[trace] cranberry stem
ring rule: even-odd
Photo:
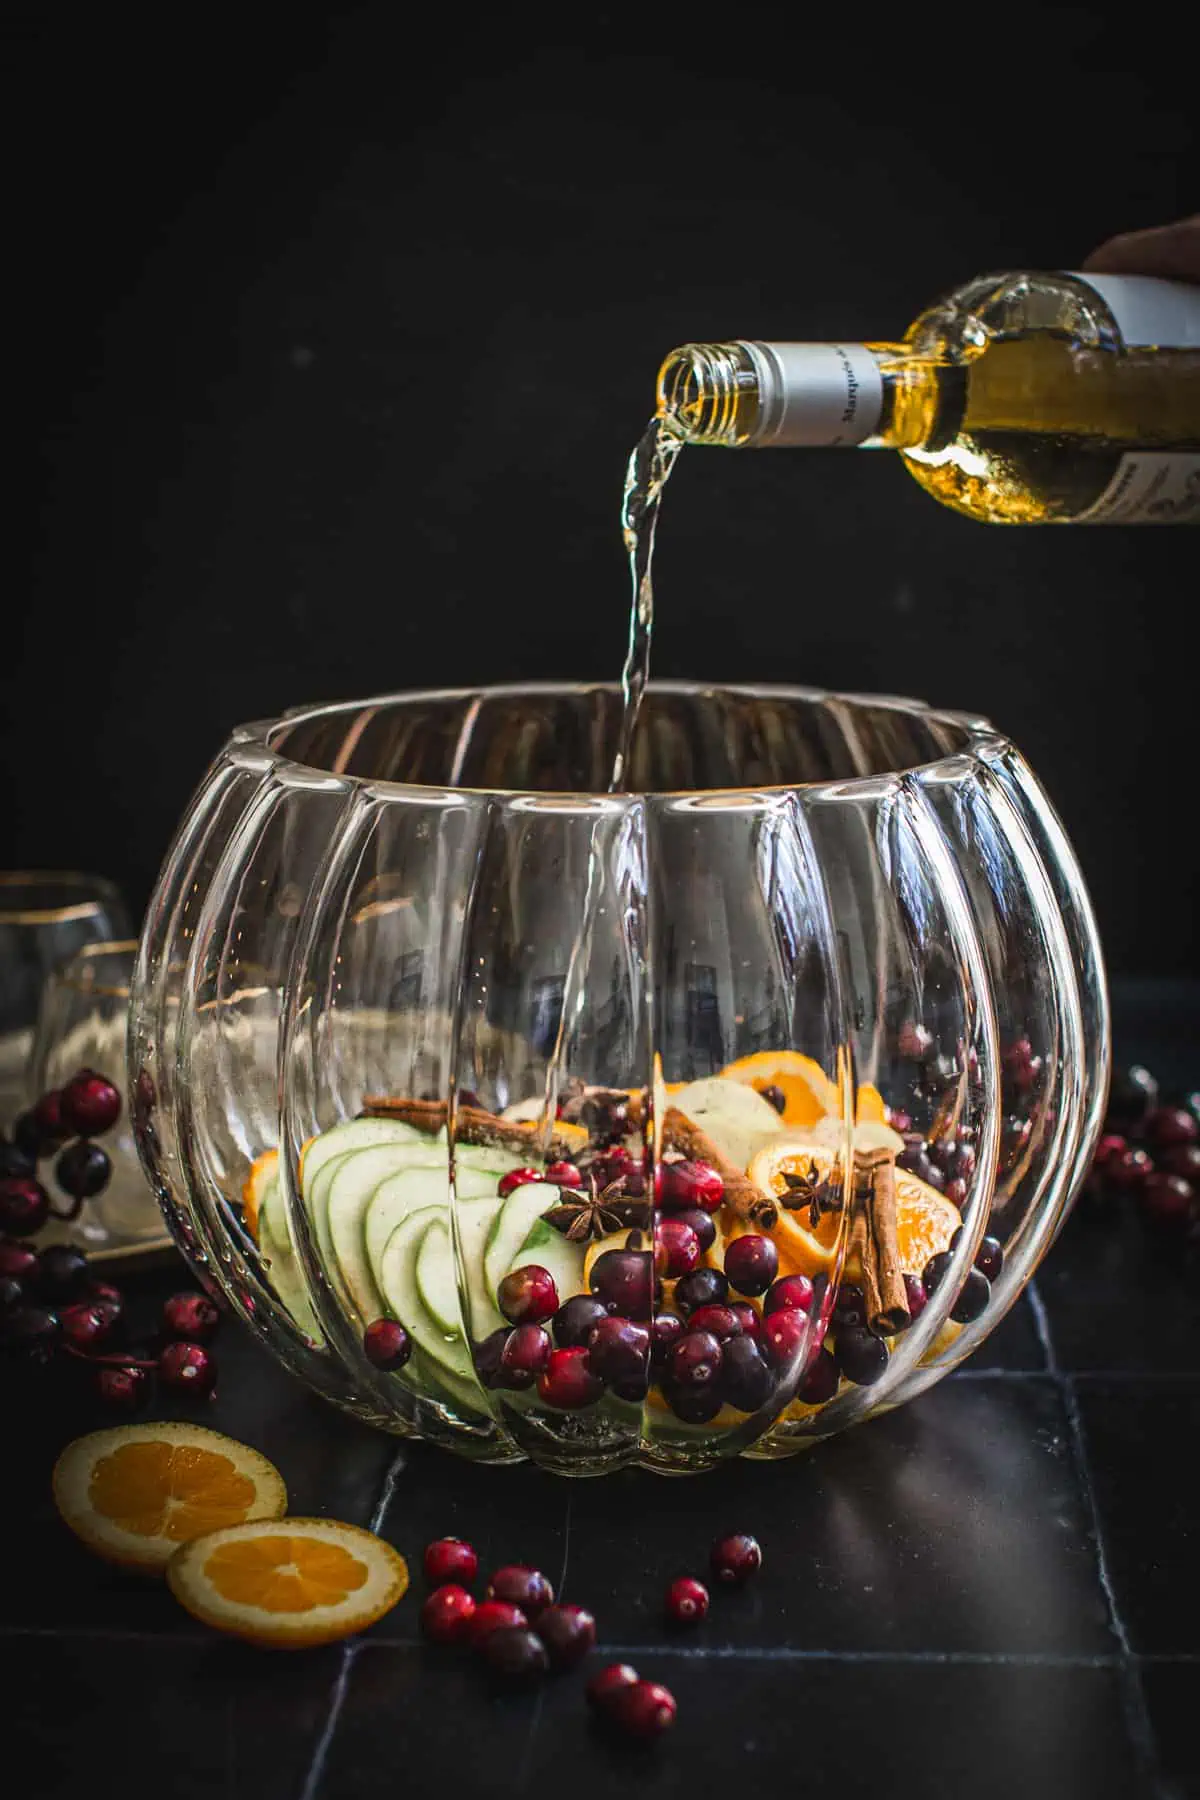
[[[74,1222],[81,1214],[85,1198],[79,1197],[73,1201],[65,1211],[51,1202],[49,1209],[50,1215],[63,1222]]]

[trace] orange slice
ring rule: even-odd
[[[60,1455],[52,1476],[53,1499],[66,1524],[84,1543],[110,1561],[147,1570],[162,1569],[183,1542],[221,1527],[282,1516],[286,1508],[286,1488],[276,1468],[257,1451],[204,1427],[178,1422],[105,1429],[74,1440]]]
[[[274,1178],[278,1167],[278,1149],[270,1149],[259,1155],[252,1164],[242,1190],[242,1196],[246,1225],[252,1236],[257,1240],[259,1211],[266,1189]]]
[[[786,1099],[782,1119],[785,1124],[802,1129],[815,1123],[825,1116],[842,1112],[838,1087],[814,1059],[794,1051],[771,1051],[757,1053],[732,1063],[721,1071],[722,1077],[739,1081],[760,1091],[769,1086],[778,1087]],[[872,1084],[864,1084],[858,1088],[856,1115],[858,1122],[886,1122],[886,1110],[882,1097]]]
[[[260,1645],[297,1649],[332,1642],[364,1629],[392,1608],[408,1589],[409,1577],[406,1561],[385,1541],[359,1527],[324,1518],[290,1518],[229,1526],[188,1543],[173,1556],[167,1571],[167,1582],[176,1599],[197,1618],[225,1632]]]

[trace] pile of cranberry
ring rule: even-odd
[[[1200,1092],[1187,1095],[1180,1104],[1161,1104],[1158,1082],[1146,1069],[1136,1065],[1115,1073],[1110,1090],[1104,1131],[1095,1152],[1084,1195],[1092,1204],[1129,1200],[1149,1227],[1193,1251],[1200,1250]]]
[[[476,1550],[459,1538],[447,1537],[431,1543],[424,1552],[424,1571],[432,1587],[420,1611],[422,1631],[435,1644],[470,1648],[490,1673],[507,1684],[524,1683],[575,1667],[596,1645],[596,1620],[583,1606],[559,1603],[546,1575],[527,1565],[510,1564],[497,1569],[486,1584],[483,1601],[477,1602],[469,1589],[479,1572]],[[659,1683],[643,1680],[630,1665],[621,1663],[606,1666],[589,1681],[586,1695],[598,1718],[623,1733],[645,1739],[656,1737],[675,1723],[676,1703],[670,1692]],[[761,1567],[762,1555],[756,1539],[743,1533],[717,1539],[710,1552],[710,1567],[717,1582],[738,1586]],[[693,1577],[682,1577],[669,1584],[664,1600],[667,1622],[687,1628],[701,1623],[709,1610],[709,1590]]]
[[[110,1180],[112,1164],[108,1155],[94,1140],[112,1129],[121,1113],[121,1096],[114,1084],[105,1077],[87,1068],[78,1071],[62,1088],[48,1092],[15,1121],[12,1141],[0,1140],[0,1232],[21,1238],[34,1235],[53,1217],[70,1223],[79,1216],[85,1202],[103,1192]],[[37,1164],[54,1156],[54,1180],[70,1201],[66,1207],[57,1206],[38,1177]]]

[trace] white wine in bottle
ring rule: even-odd
[[[692,343],[670,353],[659,374],[658,415],[664,428],[689,444],[741,447],[857,445],[898,449],[915,478],[939,500],[977,520],[999,523],[1200,523],[1200,287],[1143,277],[1025,272],[980,277],[923,312],[900,343]]]

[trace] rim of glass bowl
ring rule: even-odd
[[[278,766],[366,790],[395,795],[475,795],[486,798],[584,804],[593,807],[647,797],[672,798],[769,795],[799,791],[865,797],[902,778],[937,772],[959,757],[969,757],[985,744],[994,750],[1011,748],[1010,742],[984,715],[935,706],[911,696],[783,684],[664,679],[648,683],[647,693],[701,696],[718,694],[881,709],[920,717],[925,722],[946,727],[962,737],[930,760],[890,769],[824,779],[700,788],[624,789],[614,794],[596,790],[502,788],[401,781],[322,767],[299,760],[274,746],[277,734],[303,723],[371,709],[426,702],[467,702],[540,695],[621,694],[619,681],[541,681],[472,686],[407,689],[349,700],[293,706],[274,718],[249,722],[235,729],[233,739],[242,747],[253,744],[270,755]]]

